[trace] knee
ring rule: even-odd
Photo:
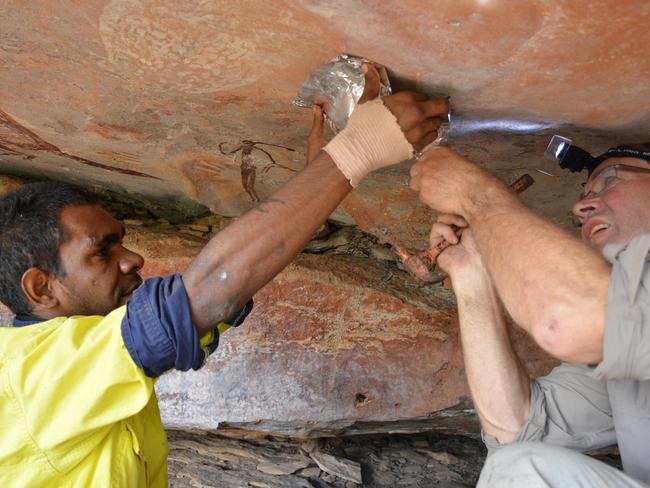
[[[506,481],[523,480],[530,482],[537,479],[541,480],[545,471],[552,468],[563,455],[564,449],[546,444],[535,442],[528,443],[513,443],[503,447],[489,454],[482,471],[478,486],[495,486]],[[530,486],[534,486],[533,482]]]
[[[524,459],[531,455],[538,455],[539,446],[543,445],[539,443],[511,443],[496,450],[489,452],[483,470],[493,470],[506,469],[514,464],[520,463]]]

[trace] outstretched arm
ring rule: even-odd
[[[326,153],[322,152],[308,167],[293,178],[270,198],[245,214],[213,238],[192,263],[183,276],[191,307],[193,320],[202,334],[240,309],[254,294],[286,266],[304,246],[351,189],[350,184]]]
[[[225,155],[228,155],[233,154],[237,152],[242,149],[242,145],[237,146],[236,148],[231,151],[228,152],[223,149],[225,142],[220,142],[218,145],[219,148],[221,153]]]
[[[461,341],[466,375],[475,407],[484,432],[488,435],[496,438],[501,444],[511,442],[527,420],[530,403],[529,379],[512,347],[506,323],[493,284],[478,252],[470,229],[466,229],[467,223],[463,218],[455,215],[441,215],[433,226],[430,245],[435,246],[444,238],[453,243],[459,242],[450,225],[465,229],[459,243],[448,248],[439,256],[438,263],[450,275],[457,301]]]
[[[438,148],[428,152],[419,163],[412,168],[412,187],[420,192],[421,200],[441,212],[460,214],[468,221],[480,252],[500,297],[515,322],[529,332],[540,346],[553,355],[565,361],[587,364],[599,363],[602,359],[605,313],[610,267],[597,253],[566,232],[527,209],[505,185],[475,165],[465,160],[448,148]]]
[[[352,188],[337,162],[322,150],[305,169],[296,175],[271,197],[245,214],[211,240],[193,262],[183,276],[190,303],[192,317],[200,333],[206,332],[239,310],[253,294],[267,283],[293,259]],[[448,106],[445,100],[432,101],[421,95],[408,92],[402,92],[383,99],[385,107],[395,116],[392,121],[416,149],[424,146],[435,136],[442,117],[446,117]],[[406,159],[409,155],[402,155],[393,160],[388,160],[385,154],[373,147],[364,147],[365,138],[354,146],[345,163],[354,164],[357,157],[362,160],[364,168],[374,169]],[[377,120],[360,120],[366,136]],[[346,135],[346,141],[355,139],[349,131],[336,136]]]

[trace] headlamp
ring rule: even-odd
[[[545,156],[558,160],[561,168],[569,170],[573,172],[579,172],[587,168],[589,175],[604,161],[610,158],[619,157],[627,157],[641,159],[650,163],[650,147],[638,147],[627,145],[623,145],[608,149],[607,151],[596,157],[593,156],[583,149],[572,144],[572,140],[555,134],[551,139],[545,152]]]

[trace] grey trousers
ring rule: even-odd
[[[535,488],[539,487],[594,488],[602,487],[647,488],[649,486],[632,478],[620,471],[590,457],[573,450],[537,442],[512,443],[501,448],[489,456],[481,473],[477,488],[498,487],[516,487]]]

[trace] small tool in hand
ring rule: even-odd
[[[413,253],[409,252],[404,246],[397,244],[393,245],[393,250],[402,263],[403,267],[411,274],[421,281],[428,284],[436,284],[441,282],[448,276],[443,273],[438,273],[434,271],[437,259],[440,254],[452,244],[445,240],[443,240],[435,246],[425,251]],[[521,193],[531,186],[535,182],[530,174],[524,174],[509,186],[516,193]],[[455,228],[456,235],[460,237],[463,229]]]

